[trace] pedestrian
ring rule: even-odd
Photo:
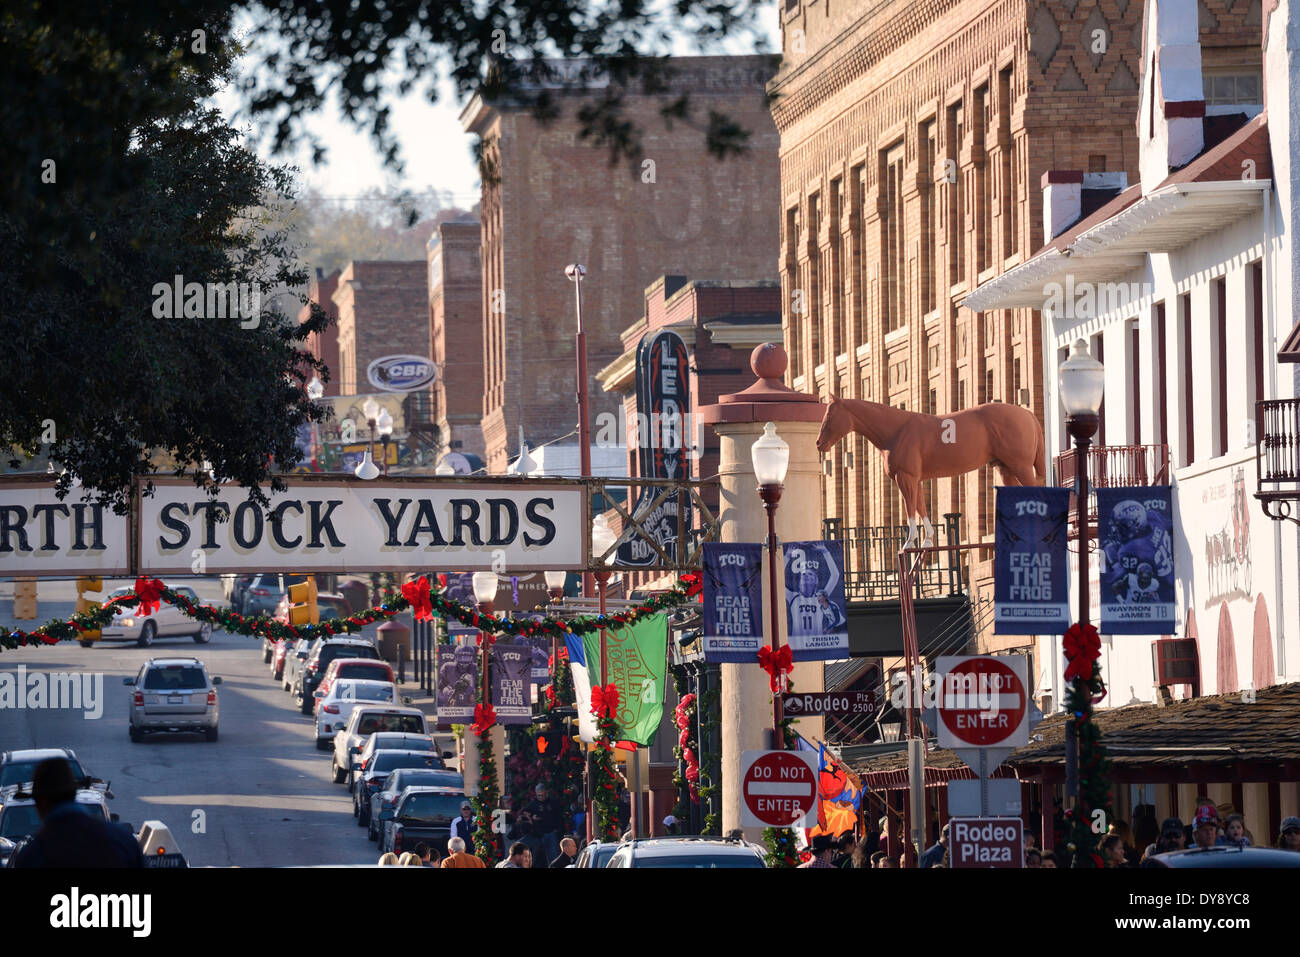
[[[1133,829],[1134,833],[1134,851],[1135,857],[1139,863],[1143,856],[1145,849],[1154,844],[1160,838],[1160,829],[1157,820],[1149,813],[1136,818]]]
[[[563,827],[563,812],[558,802],[551,797],[545,784],[539,781],[534,788],[534,797],[522,810],[529,816],[532,833],[537,834],[537,842],[529,841],[530,847],[536,850],[539,861],[550,861],[559,854],[559,841]]]
[[[1040,857],[1041,861],[1040,868],[1048,868],[1055,869],[1058,867],[1056,854],[1050,850],[1041,851]]]
[[[852,855],[850,866],[857,869],[868,869],[872,867],[872,857],[876,850],[873,834],[868,834],[858,841]]]
[[[66,758],[50,758],[39,763],[33,771],[32,794],[41,828],[16,855],[10,866],[22,868],[133,868],[145,866],[138,843],[126,829],[84,812],[76,803],[77,781]]]
[[[460,808],[460,816],[452,822],[451,831],[451,837],[457,837],[461,838],[466,847],[472,844],[475,827],[472,818],[473,809],[470,801],[462,801]]]
[[[1107,832],[1120,837],[1123,844],[1125,858],[1127,866],[1135,866],[1139,856],[1134,846],[1133,833],[1132,829],[1126,821],[1116,819],[1112,822]]]
[[[873,868],[883,869],[896,868],[898,864],[883,850],[879,850],[872,855]]]
[[[526,811],[520,811],[513,831],[514,840],[526,844],[532,853],[534,859],[541,862],[550,859],[543,856],[545,852],[545,842],[543,836],[538,832],[532,815]],[[558,840],[555,848],[558,855]],[[539,866],[545,866],[539,862]]]
[[[944,856],[949,836],[949,823],[944,824],[940,832],[937,843],[933,845],[922,854],[918,863],[918,867],[927,869],[936,865]]]
[[[572,837],[565,836],[560,842],[560,854],[549,863],[549,869],[572,867],[576,862],[578,850],[576,842]]]
[[[669,835],[676,835],[680,834],[680,827],[677,819],[674,815],[670,814],[663,819],[664,834]]]
[[[1042,864],[1042,855],[1040,851],[1034,848],[1025,849],[1025,868],[1041,868]]]
[[[400,862],[398,856],[392,852],[386,852],[379,857],[378,864],[380,866],[397,866]]]
[[[467,845],[462,837],[451,837],[448,843],[448,855],[441,861],[439,866],[443,869],[450,868],[486,868],[485,863],[479,858],[466,852]]]
[[[509,848],[509,856],[504,860],[496,865],[496,869],[525,868],[532,868],[531,849],[524,842],[517,841]]]
[[[844,868],[851,865],[852,854],[856,843],[853,831],[845,831],[839,835],[837,852],[832,856],[831,863],[833,867]]]
[[[744,833],[742,828],[734,828],[725,834],[725,840],[730,841],[744,841]]]
[[[1122,837],[1114,833],[1110,833],[1101,841],[1100,852],[1104,868],[1120,868],[1129,866]]]
[[[422,866],[429,866],[430,852],[429,846],[425,842],[421,841],[415,844],[411,853],[413,853],[420,859]]]
[[[1241,847],[1253,846],[1253,842],[1247,832],[1243,815],[1239,813],[1231,813],[1225,816],[1223,824],[1223,832],[1218,839],[1218,843],[1222,845]]]
[[[1142,858],[1143,863],[1151,856],[1186,849],[1186,838],[1185,829],[1181,819],[1175,817],[1165,818],[1161,825],[1160,835],[1156,841],[1145,849]]]
[[[835,847],[835,842],[830,835],[818,834],[811,843],[812,859],[797,866],[801,868],[832,868],[831,857]]]
[[[1216,807],[1211,802],[1198,806],[1193,825],[1194,829],[1193,836],[1197,848],[1206,849],[1215,846],[1219,833],[1219,827],[1220,823]]]
[[[1300,817],[1288,816],[1281,821],[1276,846],[1281,849],[1292,851],[1300,851]]]
[[[418,867],[423,866],[421,859],[413,852],[404,852],[398,860],[398,864],[402,866],[414,866]]]

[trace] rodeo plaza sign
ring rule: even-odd
[[[137,495],[131,516],[114,517],[109,509],[77,503],[77,492],[59,504],[50,489],[0,482],[0,574],[56,577],[87,573],[156,575],[275,570],[290,572],[475,571],[581,570],[588,564],[589,492],[582,482],[519,480],[491,481],[407,477],[370,482],[340,477],[295,480],[264,508],[250,501],[241,487],[222,487],[215,497],[184,479],[154,480],[152,495]]]

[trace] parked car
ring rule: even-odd
[[[398,799],[407,788],[443,787],[463,790],[464,783],[463,776],[457,771],[414,768],[401,768],[391,772],[381,789],[372,795],[367,835],[371,841],[378,841],[383,835],[386,822],[392,819]]]
[[[209,678],[203,662],[194,658],[154,658],[143,664],[135,678],[123,678],[124,684],[131,688],[129,710],[129,737],[134,742],[140,742],[145,733],[155,731],[202,732],[210,743],[218,740],[219,704],[216,687],[223,680],[219,677]]]
[[[761,850],[748,842],[708,837],[680,836],[627,841],[620,844],[605,867],[614,868],[764,868],[766,864]]]
[[[446,854],[451,824],[459,815],[460,804],[466,799],[463,787],[408,787],[399,795],[392,819],[386,821],[381,841],[381,853],[392,851],[399,854],[414,847],[420,841],[439,850],[439,854]]]
[[[286,639],[280,642],[272,663],[273,677],[281,682],[282,689],[289,692],[310,652],[314,639],[301,638],[294,640]],[[280,670],[276,674],[277,663]]]
[[[345,728],[335,734],[331,771],[333,783],[349,782],[354,761],[374,732],[402,732],[422,735],[427,733],[427,719],[424,712],[416,708],[367,706],[354,709]]]
[[[341,678],[351,678],[396,683],[396,677],[391,666],[386,661],[367,658],[335,658],[329,665],[314,694],[319,697],[323,697],[322,692],[328,693],[333,682]]]
[[[298,701],[302,715],[311,714],[315,704],[313,694],[332,661],[344,657],[379,660],[379,652],[367,639],[357,638],[330,637],[316,640],[308,656],[302,663],[302,667],[296,670],[291,692]]]
[[[318,699],[315,719],[316,729],[316,745],[318,750],[327,750],[336,733],[344,729],[353,709],[368,704],[407,705],[411,699],[400,696],[395,684],[391,682],[344,678],[336,681],[328,691]]]
[[[40,830],[41,822],[32,793],[16,785],[0,789],[0,867],[7,867],[10,858],[18,849],[22,843]],[[101,817],[107,823],[117,822],[117,816],[109,811],[107,801],[112,795],[107,789],[92,787],[79,787],[74,799],[79,809],[95,817]]]
[[[582,848],[573,866],[577,868],[604,868],[620,846],[618,843],[593,841]]]
[[[1221,845],[1203,849],[1196,848],[1153,855],[1143,860],[1142,867],[1174,868],[1300,868],[1300,853],[1278,848]]]
[[[353,810],[359,826],[366,826],[369,822],[372,796],[382,789],[389,773],[400,768],[413,768],[443,770],[442,759],[432,749],[392,750],[377,750],[364,759],[357,772],[357,778],[353,792]]]
[[[365,768],[367,761],[374,753],[384,750],[410,750],[427,751],[440,756],[437,743],[433,736],[426,733],[391,731],[379,731],[370,735],[353,759],[353,768],[349,782],[349,792],[353,792],[356,779]]]
[[[244,600],[248,587],[259,576],[256,574],[229,575],[229,589],[226,596],[230,604],[231,610],[242,614]]]
[[[75,778],[80,779],[88,777],[71,748],[43,748],[5,751],[0,756],[0,789],[31,782],[35,768],[43,761],[52,758],[65,758],[69,763]]]
[[[191,637],[197,644],[210,642],[213,626],[208,622],[199,622],[184,615],[178,607],[163,601],[158,609],[147,615],[140,614],[138,608],[118,608],[111,623],[102,629],[100,638],[82,638],[78,640],[83,647],[89,647],[99,640],[110,641],[135,641],[139,647],[150,647],[158,637]],[[189,586],[176,586],[174,590],[196,604],[204,604]],[[126,586],[112,590],[108,599],[134,594],[134,588]]]
[[[283,597],[287,594],[289,585],[301,583],[308,577],[304,574],[280,573],[262,573],[257,575],[247,585],[240,597],[240,604],[235,610],[243,616],[272,615]]]

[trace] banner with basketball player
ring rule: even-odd
[[[709,662],[751,663],[756,660],[758,648],[764,641],[762,589],[762,546],[755,543],[704,543],[702,550],[702,638],[704,659]]]
[[[785,543],[784,547],[785,599],[787,610],[787,636],[794,661],[845,659],[849,657],[846,603],[843,573],[843,542],[834,540]]]
[[[1064,634],[1072,622],[1068,590],[1067,533],[1070,491],[1065,488],[1022,486],[996,488],[995,562],[994,566],[995,634],[1038,635]]]
[[[1102,634],[1162,635],[1175,633],[1175,601],[1171,487],[1096,488],[1098,508],[1098,540],[1104,556],[1100,573],[1100,623],[1098,629]]]

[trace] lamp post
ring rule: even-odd
[[[377,430],[381,438],[382,446],[382,474],[386,477],[388,473],[387,448],[393,429],[393,418],[386,408],[382,408],[376,420]]]
[[[324,387],[317,375],[313,374],[312,380],[307,384],[306,391],[309,399],[314,402],[320,400],[324,393]],[[318,423],[313,420],[312,425],[312,463],[314,467],[318,467],[320,445]]]
[[[1081,628],[1089,623],[1090,599],[1088,556],[1090,537],[1088,521],[1088,450],[1099,423],[1099,412],[1104,390],[1104,369],[1101,363],[1090,357],[1085,340],[1079,339],[1074,344],[1070,357],[1058,369],[1058,392],[1066,417],[1066,430],[1075,440],[1075,469],[1076,523],[1078,530],[1078,574],[1079,600],[1078,623]],[[1066,753],[1067,780],[1073,782],[1077,808],[1081,808],[1083,797],[1081,778],[1078,772],[1078,739],[1074,721],[1067,721]],[[1073,684],[1076,697],[1085,703],[1086,712],[1091,713],[1091,698],[1088,678],[1075,676]]]
[[[444,460],[437,465],[435,469],[435,475],[440,476],[452,476],[456,474],[453,466],[452,466]]]
[[[593,519],[591,534],[592,557],[603,565],[607,562],[605,555],[615,544],[617,536],[609,526],[602,512]],[[607,586],[611,572],[601,571],[594,574],[599,600],[599,614],[603,617],[606,613],[606,602]],[[600,629],[600,679],[602,686],[611,684],[607,672],[607,656],[606,631],[602,621]],[[590,758],[589,756],[587,777],[589,793],[587,815],[589,841],[594,833],[594,799],[590,796],[591,788]]]
[[[779,616],[775,513],[782,493],[789,462],[790,449],[788,444],[778,436],[773,422],[766,422],[763,435],[751,446],[751,457],[758,484],[758,492],[767,514],[768,530],[767,544],[769,565],[770,646],[774,656],[779,649]],[[778,689],[773,695],[773,750],[783,750],[784,742],[781,731],[782,707],[779,682]]]
[[[364,480],[372,480],[379,476],[380,472],[373,461],[374,437],[376,422],[380,409],[378,405],[373,398],[368,398],[363,404],[362,410],[367,420],[370,432],[369,447],[365,453],[362,461],[355,470],[355,475]]]
[[[586,478],[591,476],[588,399],[587,394],[587,358],[581,299],[582,281],[586,274],[585,267],[577,263],[566,266],[565,275],[575,286],[575,304],[577,324],[576,344],[577,368],[578,439],[581,477]],[[589,598],[592,592],[592,574],[584,571],[583,580],[583,595]]]

